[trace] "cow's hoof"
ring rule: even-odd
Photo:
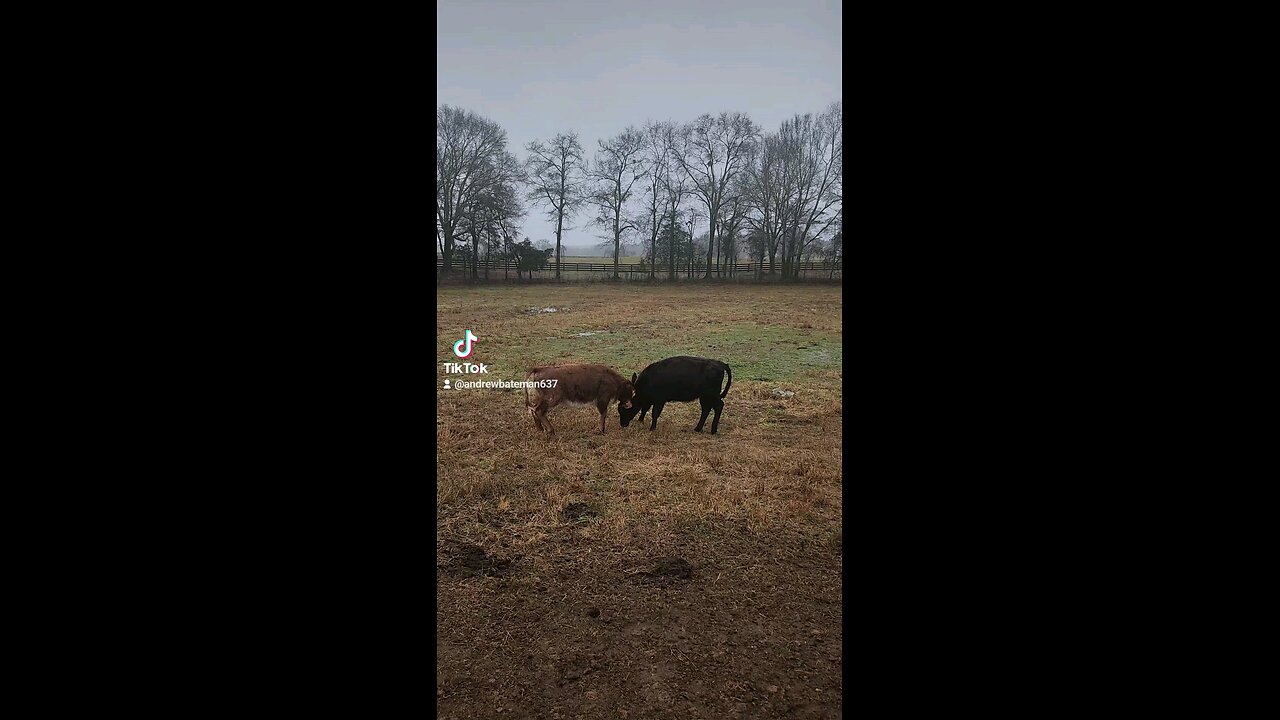
[[[694,428],[694,432],[702,433],[702,429],[700,428]]]

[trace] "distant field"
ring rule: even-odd
[[[562,256],[562,262],[569,263],[606,263],[611,264],[613,261],[612,254],[606,257],[600,256]],[[619,256],[619,264],[637,264],[642,260],[641,256]]]
[[[444,718],[622,718],[841,717],[842,563],[842,299],[839,287],[727,285],[710,292],[701,287],[586,284],[458,286],[437,288],[437,506],[437,712]],[[478,336],[470,361],[488,366],[484,379],[520,379],[536,363],[603,362],[628,377],[663,357],[687,354],[722,359],[733,371],[718,435],[695,433],[699,403],[668,404],[653,432],[647,419],[622,429],[615,405],[602,436],[596,409],[567,406],[552,412],[555,437],[535,431],[523,391],[442,389],[452,345],[468,328]]]

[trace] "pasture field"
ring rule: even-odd
[[[562,256],[562,262],[567,263],[603,263],[612,264],[613,260],[611,252],[607,257],[599,256]],[[627,255],[619,255],[619,264],[636,264],[640,262],[642,257],[638,255],[629,256]]]
[[[841,507],[842,349],[840,288],[829,285],[563,285],[445,286],[437,289],[437,694],[440,718],[840,718],[842,713],[842,546]],[[557,435],[539,434],[525,408],[524,390],[442,389],[444,378],[521,380],[532,365],[569,361],[602,362],[626,376],[671,355],[695,355],[724,360],[733,371],[718,434],[695,433],[699,403],[668,403],[654,433],[646,420],[621,429],[615,403],[603,434],[595,407],[562,406],[550,413]],[[477,336],[472,357],[460,362],[450,350],[468,328]],[[488,375],[445,374],[443,362],[485,363]]]

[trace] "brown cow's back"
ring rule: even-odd
[[[549,380],[553,379],[558,381],[554,388],[539,389],[538,394],[544,397],[557,397],[558,402],[594,403],[602,398],[617,399],[618,392],[626,381],[621,375],[608,366],[597,364],[565,364],[540,366],[531,369],[525,378],[529,380]]]
[[[555,387],[535,388],[532,401],[526,395],[526,403],[537,427],[552,431],[546,415],[551,409],[561,404],[591,404],[598,408],[601,418],[601,432],[604,432],[604,420],[609,404],[615,401],[625,401],[628,406],[634,397],[634,389],[628,380],[608,366],[597,364],[561,364],[538,366],[530,369],[525,380],[534,381],[556,380]]]

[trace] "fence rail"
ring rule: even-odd
[[[613,272],[614,267],[612,262],[602,263],[558,263],[561,272]],[[712,265],[712,271],[722,273],[753,273],[761,267],[767,271],[771,266],[767,263],[737,263],[733,264]],[[794,266],[796,270],[807,272],[827,272],[841,270],[841,262],[822,261],[801,263]],[[667,265],[659,265],[656,269],[650,266],[631,263],[619,263],[618,268],[619,273],[638,273],[649,274],[652,270],[656,273],[666,274],[668,269]],[[512,272],[516,271],[516,263],[512,261],[491,260],[478,262],[476,267],[500,270],[505,268]],[[471,267],[472,263],[455,260],[452,264],[453,270],[465,270]],[[556,271],[557,262],[549,261],[538,269],[538,272]],[[693,267],[695,272],[706,273],[706,264]],[[687,273],[689,269],[687,265],[676,269],[676,274]],[[436,257],[436,268],[443,268],[444,262],[442,258]],[[781,270],[782,262],[775,262],[772,266],[774,270]]]

